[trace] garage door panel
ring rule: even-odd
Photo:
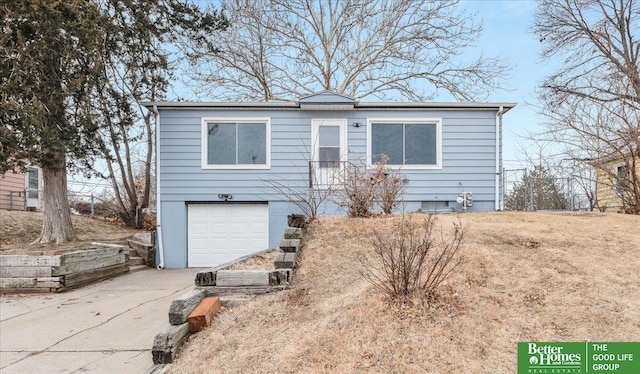
[[[268,206],[264,204],[193,204],[188,206],[188,267],[208,267],[222,264],[251,253],[268,248]]]

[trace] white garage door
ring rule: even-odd
[[[188,209],[188,267],[209,267],[222,264],[248,254],[268,248],[268,205],[264,204],[189,204]]]

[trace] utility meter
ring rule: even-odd
[[[457,203],[462,204],[462,212],[466,212],[468,208],[473,206],[473,196],[471,192],[464,191],[457,197],[456,201]]]

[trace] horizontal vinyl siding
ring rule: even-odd
[[[347,119],[347,148],[349,161],[356,163],[365,161],[367,141],[367,118],[386,119],[432,118],[442,120],[442,168],[438,170],[402,170],[408,181],[402,210],[414,211],[420,208],[422,201],[454,201],[462,190],[471,191],[474,197],[474,206],[471,210],[493,210],[495,190],[495,111],[482,110],[464,111],[411,111],[366,110],[331,112],[290,110],[189,110],[160,109],[160,162],[163,237],[166,267],[185,267],[187,262],[187,235],[186,202],[221,202],[217,194],[232,194],[231,202],[269,202],[269,244],[276,248],[286,226],[286,214],[300,213],[297,207],[287,202],[287,197],[269,187],[269,181],[304,188],[308,187],[308,164],[311,148],[311,123],[313,119]],[[202,170],[201,165],[201,118],[271,118],[271,168],[262,170]],[[344,214],[331,202],[320,208],[322,214]],[[361,123],[360,127],[353,127],[354,122]]]
[[[295,181],[302,186],[307,185],[308,167],[305,158],[310,157],[306,154],[310,144],[310,119],[302,116],[297,112],[285,111],[217,112],[199,111],[161,111],[161,175],[163,200],[172,201],[193,200],[217,200],[218,193],[228,193],[233,195],[233,201],[267,201],[275,192],[267,186],[266,180],[283,181]],[[201,122],[203,117],[227,118],[231,119],[235,118],[262,117],[271,119],[271,168],[267,170],[201,170]]]
[[[25,191],[25,174],[19,173],[18,174],[8,171],[4,175],[0,175],[0,209],[11,209],[10,199],[10,191]],[[13,209],[24,210],[24,197],[14,194],[13,199]]]
[[[474,193],[475,201],[493,201],[495,190],[495,111],[354,111],[336,112],[268,110],[237,111],[179,110],[161,110],[161,173],[163,200],[176,201],[217,199],[217,193],[231,193],[236,201],[260,201],[279,198],[266,181],[277,181],[286,185],[307,186],[309,152],[311,148],[311,119],[347,118],[348,156],[349,160],[356,163],[364,159],[366,152],[366,118],[387,119],[442,118],[442,170],[403,170],[409,182],[406,200],[430,200],[437,197],[454,200],[463,188]],[[267,170],[201,170],[201,121],[203,117],[228,118],[262,117],[271,119],[271,168]],[[362,123],[360,127],[352,126],[354,122]]]

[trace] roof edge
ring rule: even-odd
[[[498,110],[503,107],[503,113],[517,106],[517,103],[507,102],[498,103],[494,102],[489,102],[485,103],[481,102],[358,102],[355,107],[357,108],[378,109],[376,108],[398,109],[405,108],[409,109],[414,108],[452,109],[494,109]]]
[[[148,108],[156,107],[161,108],[297,108],[300,106],[295,102],[184,102],[180,101],[176,102],[160,101],[144,101],[139,104]]]
[[[510,102],[498,103],[464,102],[356,102],[353,108],[356,109],[419,109],[423,108],[428,109],[485,109],[489,110],[493,109],[498,110],[503,107],[503,114],[517,105],[517,103],[508,103]],[[248,108],[275,109],[299,109],[301,105],[297,102],[186,102],[148,101],[139,103],[146,108],[156,107],[170,109],[181,109],[227,108],[240,109]]]

